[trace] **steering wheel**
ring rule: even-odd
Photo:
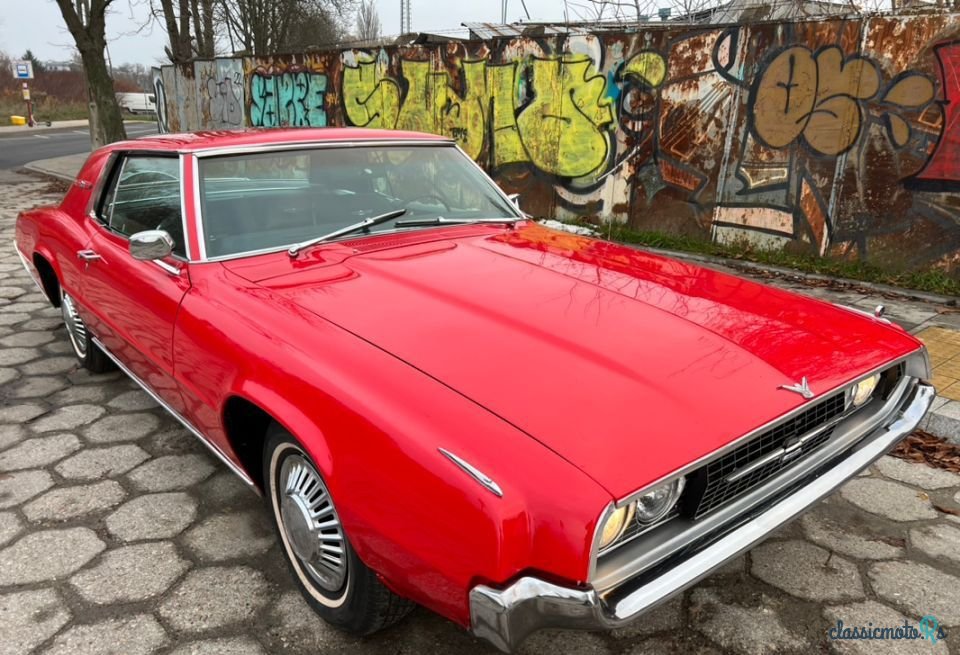
[[[433,200],[442,205],[445,210],[449,212],[451,209],[449,205],[445,201],[445,200],[438,195],[432,194],[424,194],[413,198],[407,202],[407,205],[426,199]]]

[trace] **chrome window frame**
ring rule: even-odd
[[[509,211],[513,213],[515,219],[524,220],[524,216],[508,196],[482,167],[468,155],[451,139],[378,139],[360,140],[315,140],[268,145],[248,146],[237,146],[200,150],[189,154],[194,160],[193,190],[195,213],[193,220],[197,230],[199,250],[198,263],[213,263],[285,251],[293,244],[210,257],[206,254],[206,244],[200,188],[200,160],[206,158],[247,154],[259,154],[300,150],[329,149],[341,149],[355,147],[449,147],[455,149],[488,180]],[[349,234],[326,242],[330,244],[357,239],[366,236],[381,236],[400,233],[409,233],[410,229],[393,229],[374,232],[368,235]],[[430,229],[442,229],[452,226],[438,226]]]
[[[184,255],[171,253],[171,258],[184,264],[196,263],[190,253],[189,225],[185,200],[185,172],[184,161],[186,154],[162,150],[135,150],[117,150],[110,154],[96,185],[92,191],[87,207],[86,217],[100,229],[104,229],[129,241],[129,236],[117,231],[109,225],[112,220],[113,201],[111,201],[111,215],[106,224],[97,214],[97,208],[103,198],[103,194],[112,192],[114,197],[127,160],[130,156],[144,156],[157,158],[178,159],[180,177],[179,182],[181,221],[184,237]],[[182,270],[161,260],[149,260],[171,275],[180,275]],[[117,183],[111,188],[107,186],[107,180],[112,176],[116,165],[121,167],[116,173]]]
[[[654,487],[671,481],[702,467],[732,451],[747,441],[791,419],[811,407],[814,402],[819,402],[840,391],[844,392],[862,380],[899,364],[905,364],[904,376],[926,381],[930,373],[928,366],[924,372],[918,370],[916,360],[928,361],[926,347],[921,345],[918,349],[874,368],[850,380],[819,394],[814,398],[733,440],[717,450],[707,454],[661,477],[618,500],[610,502],[601,512],[595,527],[591,547],[587,581],[592,583],[596,578],[599,561],[602,555],[616,552],[619,548],[613,545],[607,547],[600,552],[599,544],[601,531],[605,522],[614,511],[634,501]],[[655,528],[665,525],[669,520],[654,525],[621,544],[625,544],[638,536],[651,534]],[[799,458],[796,463],[807,461],[808,458]],[[855,413],[848,413],[845,418],[851,417]],[[630,574],[635,575],[643,571],[639,570]]]

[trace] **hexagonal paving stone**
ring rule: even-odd
[[[192,642],[176,648],[170,655],[263,655],[266,651],[254,640],[247,637],[228,637],[226,638],[205,640]]]
[[[53,357],[46,357],[32,361],[19,367],[22,373],[29,375],[49,375],[62,374],[77,368],[79,365],[75,357],[71,356],[57,356]]]
[[[914,528],[910,532],[910,540],[915,548],[934,558],[945,558],[960,562],[960,528],[942,524]]]
[[[40,352],[33,348],[4,348],[0,350],[0,366],[12,366],[25,363],[40,356]],[[2,321],[3,314],[0,314],[0,321]]]
[[[949,626],[960,626],[960,579],[924,564],[906,561],[887,561],[874,563],[868,570],[869,580],[878,596],[914,616],[934,615],[942,624]]]
[[[187,488],[209,477],[215,469],[212,459],[208,455],[198,454],[161,456],[150,460],[128,474],[128,478],[137,488],[149,491],[166,491]]]
[[[3,636],[0,640],[0,655],[18,655],[30,652],[37,646],[51,637],[70,620],[70,614],[55,591],[51,589],[0,594],[0,625]]]
[[[94,603],[103,604],[146,600],[164,592],[190,567],[190,562],[181,558],[172,542],[151,542],[121,547],[107,552],[97,565],[78,572],[71,578],[70,583],[83,598]]]
[[[126,494],[120,484],[111,480],[105,480],[93,484],[62,487],[58,487],[27,503],[22,510],[25,516],[31,521],[62,521],[106,510],[120,503]]]
[[[56,472],[67,479],[90,480],[120,475],[128,471],[149,458],[148,454],[136,445],[119,445],[109,447],[85,449],[58,464],[55,468]]]
[[[120,507],[105,519],[106,527],[118,539],[129,542],[138,540],[170,538],[180,533],[193,521],[196,514],[196,503],[188,494],[180,492],[149,494],[132,499]]]
[[[40,376],[33,376],[24,379],[17,383],[10,393],[13,398],[29,398],[46,397],[66,387],[68,383],[62,377]]]
[[[0,513],[0,547],[5,545],[21,533],[24,525],[14,512],[5,511]]]
[[[73,434],[62,434],[46,437],[40,437],[22,441],[17,445],[0,453],[0,471],[10,471],[40,467],[57,462],[81,447],[80,440]]]
[[[804,646],[804,641],[785,627],[774,610],[766,606],[750,608],[726,602],[712,589],[700,587],[693,590],[690,599],[691,624],[704,635],[725,649],[744,655],[760,655],[798,649]]]
[[[810,543],[795,540],[784,542],[768,542],[751,551],[752,574],[761,580],[797,597],[817,601],[832,601],[864,598],[863,588],[856,566],[847,560]]]
[[[211,567],[192,571],[186,578],[159,606],[160,616],[177,630],[194,633],[251,620],[267,602],[268,586],[261,573],[248,567]]]
[[[5,385],[9,383],[20,375],[18,370],[12,368],[4,367],[0,369],[0,384]]]
[[[88,370],[84,368],[79,368],[67,374],[66,377],[70,383],[75,385],[82,384],[103,384],[127,378],[121,371],[115,371],[108,373],[92,373]]]
[[[211,517],[185,534],[184,543],[202,559],[217,562],[237,558],[251,557],[267,551],[273,544],[275,540],[264,512],[250,513],[232,513]]]
[[[91,422],[100,417],[105,411],[102,407],[80,404],[82,405],[72,405],[59,408],[31,424],[31,429],[37,432],[68,431]]]
[[[620,640],[632,640],[659,632],[672,632],[679,629],[683,621],[682,597],[678,596],[673,599],[645,613],[636,620],[625,626],[614,630],[610,633],[613,638]]]
[[[252,501],[253,495],[249,487],[235,474],[229,471],[224,471],[204,482],[199,489],[199,496],[203,498],[205,505],[217,507],[244,504]]]
[[[28,534],[0,552],[0,561],[4,562],[4,566],[0,568],[0,586],[19,585],[52,580],[71,574],[84,565],[105,549],[105,545],[91,529],[83,527],[39,531]]]
[[[43,414],[49,410],[40,405],[32,404],[21,404],[19,405],[10,405],[0,408],[0,423],[24,423],[33,419]]]
[[[906,622],[916,626],[916,621],[908,618],[887,606],[872,600],[859,603],[823,608],[823,616],[830,622],[831,628],[888,627],[895,629]],[[871,655],[878,653],[946,655],[948,650],[944,640],[932,645],[927,639],[915,640],[876,640],[832,639],[830,643],[832,652]]]
[[[142,614],[133,616],[109,619],[93,624],[73,626],[57,637],[49,649],[45,651],[45,655],[150,655],[166,645],[168,639],[163,628],[151,615]]]
[[[78,403],[100,403],[108,397],[107,386],[87,385],[73,385],[59,391],[50,396],[47,400],[54,406],[66,405]]]
[[[130,411],[151,409],[159,406],[147,393],[139,389],[124,392],[112,398],[108,403],[110,407],[126,411]]]
[[[929,499],[922,496],[920,492],[900,484],[884,480],[869,478],[857,478],[847,483],[841,490],[841,496],[849,502],[866,511],[896,521],[910,521],[937,518],[937,512],[933,508]]]
[[[960,486],[960,475],[946,470],[934,468],[923,464],[887,456],[877,461],[875,467],[885,476],[923,489],[932,490],[948,487],[955,487]]]
[[[42,345],[54,340],[55,336],[48,332],[44,331],[22,331],[0,339],[0,345],[7,347],[33,347]]]
[[[803,516],[800,522],[806,537],[811,541],[829,550],[858,559],[890,559],[902,556],[904,552],[902,545],[903,540],[873,534],[862,526],[851,526],[838,520],[833,519],[816,510]]]
[[[53,479],[46,471],[32,470],[30,471],[22,471],[6,474],[0,474],[0,509],[5,509],[19,505],[40,493],[53,486]]]
[[[17,286],[0,286],[0,298],[4,298],[9,299],[16,298],[26,293],[27,289]]]
[[[23,440],[26,434],[26,429],[19,425],[0,425],[0,452]]]
[[[97,442],[131,441],[139,439],[156,430],[160,423],[159,419],[151,413],[133,413],[107,416],[99,420],[86,429],[85,435],[90,441]]]

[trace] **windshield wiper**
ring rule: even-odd
[[[381,224],[403,215],[408,211],[405,209],[398,209],[383,214],[354,223],[322,236],[292,245],[288,250],[289,257],[295,257],[303,250],[314,245],[348,234],[359,231],[366,231],[371,227]]]
[[[486,219],[456,218],[452,218],[439,217],[428,219],[412,219],[404,221],[397,221],[396,227],[431,226],[440,225],[455,225],[480,223],[503,224],[512,224],[525,219],[521,217]]]

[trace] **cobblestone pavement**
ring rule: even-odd
[[[430,612],[418,609],[398,627],[363,641],[344,636],[316,619],[293,587],[260,501],[121,373],[92,376],[76,367],[57,313],[42,299],[8,245],[0,253],[0,655],[23,653],[209,654],[284,653],[494,653],[492,649]],[[522,653],[751,653],[824,651],[865,652],[887,647],[891,652],[960,653],[960,518],[942,510],[960,510],[960,476],[888,458],[798,521],[691,590],[628,627],[609,634],[544,632],[525,643]],[[946,626],[948,638],[932,647],[926,642],[828,642],[826,631],[840,619],[847,625],[895,625],[932,613]],[[45,191],[46,184],[0,172],[0,241],[10,244],[16,210],[56,198]]]

